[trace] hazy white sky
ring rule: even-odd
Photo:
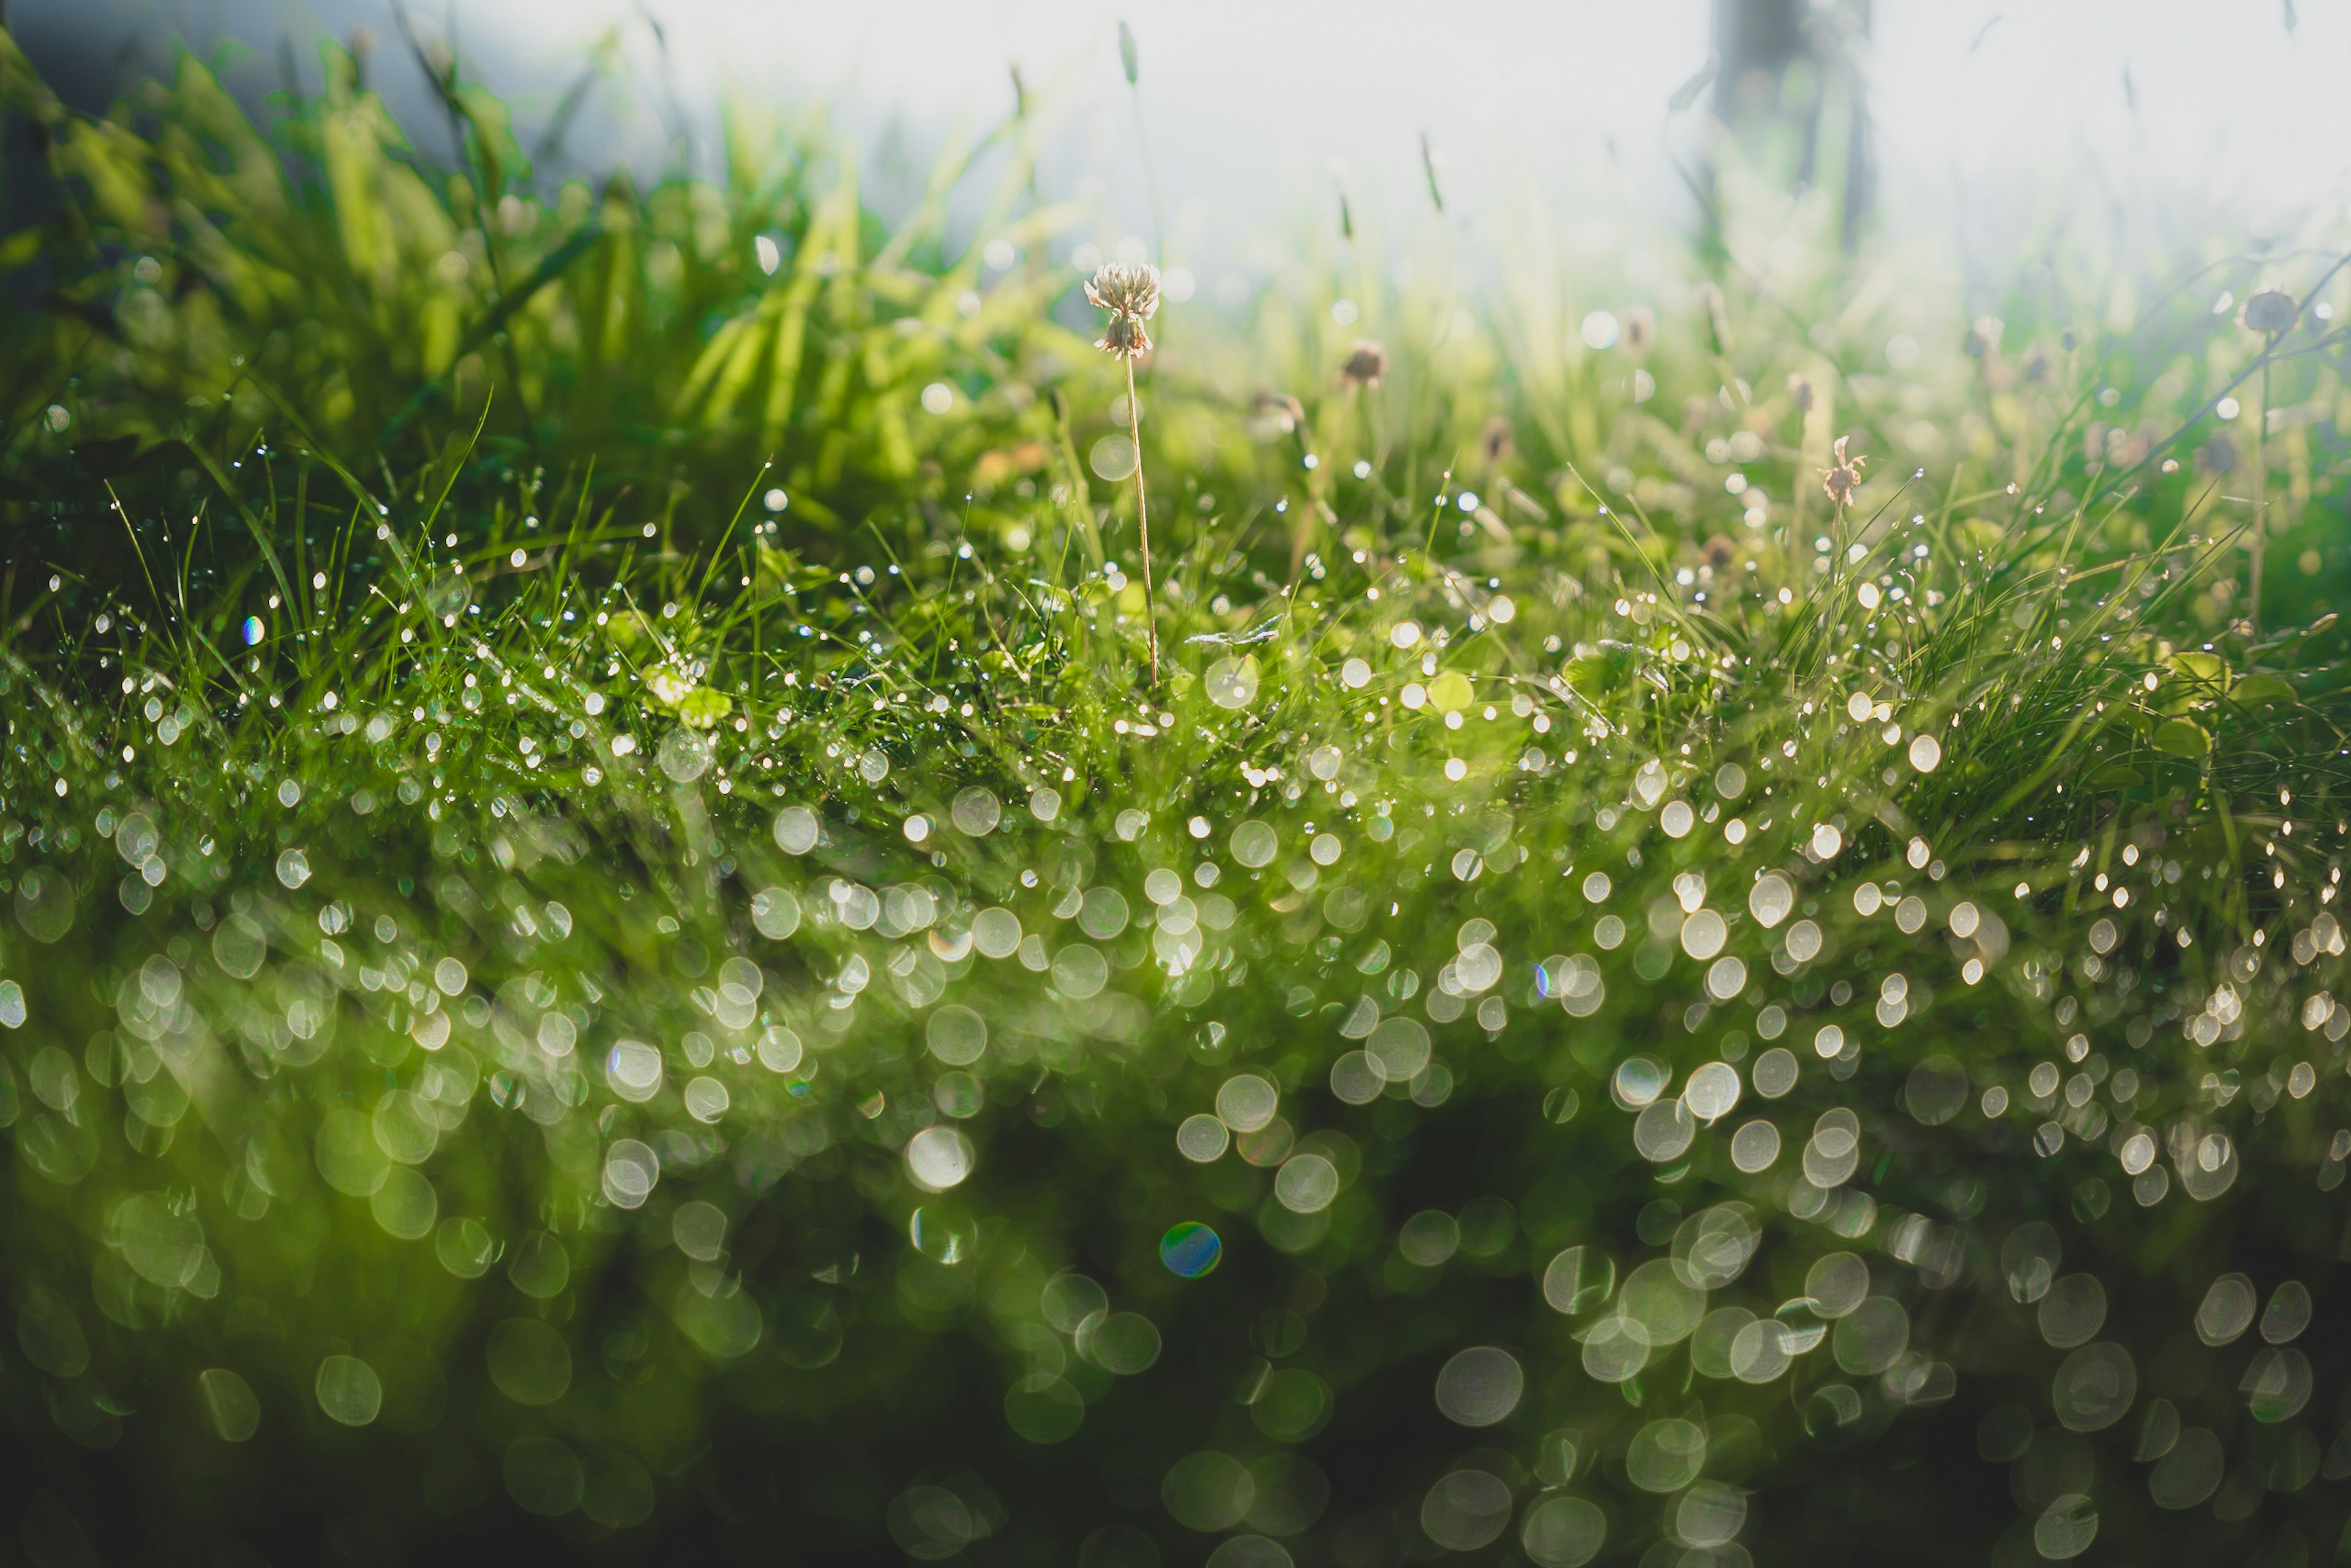
[[[1496,175],[1533,176],[1565,200],[1612,167],[1662,211],[1680,201],[1666,152],[1666,99],[1708,55],[1710,0],[853,0],[820,5],[758,0],[411,0],[431,31],[452,32],[491,84],[546,106],[601,35],[622,40],[625,82],[599,98],[600,115],[624,102],[639,127],[651,126],[663,95],[646,17],[663,26],[676,99],[701,114],[725,95],[799,104],[822,99],[878,162],[893,123],[910,162],[921,164],[953,127],[987,125],[1008,107],[1012,62],[1062,110],[1069,128],[1049,172],[1058,189],[1106,192],[1127,225],[1146,219],[1135,120],[1117,63],[1116,23],[1125,17],[1140,42],[1143,108],[1174,228],[1221,249],[1329,186],[1335,164],[1369,212],[1385,199],[1420,200],[1419,136],[1431,136],[1449,197],[1470,210]],[[1949,205],[1954,181],[1998,194],[2088,151],[2112,166],[2279,206],[2344,202],[2351,140],[2351,0],[2295,0],[2296,28],[2285,28],[2286,0],[1877,0],[1871,54],[1875,111],[1890,202],[1931,210]],[[237,35],[266,47],[274,34],[347,33],[363,20],[391,41],[389,0],[16,0],[18,26]]]
[[[1418,188],[1418,137],[1426,130],[1467,202],[1490,171],[1561,171],[1607,142],[1636,187],[1670,193],[1675,183],[1662,155],[1666,98],[1706,58],[1712,6],[1704,0],[1530,4],[1523,0],[866,0],[824,6],[726,0],[644,0],[667,28],[683,92],[821,94],[868,131],[893,116],[925,149],[959,118],[977,124],[1003,110],[1013,60],[1038,84],[1057,83],[1077,130],[1078,159],[1121,193],[1137,189],[1134,122],[1117,65],[1116,23],[1124,16],[1140,42],[1144,108],[1168,204],[1244,223],[1270,214],[1338,161],[1370,189]],[[1871,51],[1881,150],[1896,200],[1907,190],[1928,200],[1948,181],[2046,166],[2082,149],[2141,170],[2283,202],[2339,196],[2351,143],[2351,0],[2299,0],[2291,34],[2283,0],[1878,0]],[[643,33],[638,0],[507,0],[460,10],[465,30],[553,67],[604,28]]]

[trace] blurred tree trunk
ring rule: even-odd
[[[1715,85],[1715,116],[1769,168],[1775,144],[1792,132],[1797,143],[1790,177],[1794,189],[1823,187],[1840,204],[1840,235],[1847,250],[1854,246],[1874,199],[1875,173],[1863,67],[1874,0],[1714,0],[1714,44],[1720,64]]]

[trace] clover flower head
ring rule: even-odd
[[[1102,336],[1095,341],[1096,347],[1116,358],[1131,358],[1150,350],[1154,344],[1141,319],[1124,314],[1113,314],[1105,325]]]
[[[1115,357],[1126,358],[1149,350],[1152,342],[1144,324],[1156,312],[1161,299],[1158,270],[1149,264],[1105,263],[1084,286],[1088,301],[1111,316],[1097,347]]]

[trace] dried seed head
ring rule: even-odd
[[[1836,466],[1823,471],[1823,488],[1828,497],[1841,508],[1846,504],[1862,481],[1862,471],[1867,460],[1865,455],[1847,455],[1848,436],[1839,436],[1833,445]]]
[[[1736,547],[1734,541],[1725,535],[1718,533],[1708,539],[1703,547],[1707,562],[1718,570],[1729,568],[1733,558]]]
[[[1963,340],[1963,348],[1970,356],[1983,359],[1997,356],[2005,324],[1999,318],[1987,315],[1978,319],[1970,327]]]
[[[2292,328],[2299,315],[2298,306],[2291,295],[2275,287],[2265,287],[2251,295],[2242,308],[2240,319],[2242,325],[2249,329],[2265,333],[2283,332]]]
[[[1786,379],[1786,389],[1799,415],[1808,414],[1814,403],[1814,391],[1808,378],[1800,372],[1791,372]]]
[[[1096,340],[1095,346],[1115,358],[1131,358],[1152,350],[1152,340],[1141,319],[1125,313],[1113,313],[1105,326],[1103,337]]]
[[[1862,487],[1862,466],[1870,461],[1866,456],[1845,456],[1845,443],[1854,439],[1848,435],[1837,435],[1836,440],[1836,468],[1820,469],[1820,488],[1829,492],[1829,500],[1841,507],[1853,500],[1853,492]]]
[[[1272,434],[1289,434],[1304,423],[1303,406],[1296,397],[1260,388],[1254,396],[1254,413],[1257,422]]]
[[[1655,312],[1649,306],[1636,304],[1626,308],[1619,313],[1620,333],[1618,347],[1625,351],[1635,354],[1644,352],[1656,343],[1657,333],[1657,323]]]
[[[1510,423],[1505,416],[1496,415],[1488,422],[1481,434],[1480,449],[1487,463],[1495,465],[1508,457],[1514,447],[1514,433]]]
[[[1364,340],[1357,342],[1341,368],[1342,378],[1359,386],[1376,387],[1384,377],[1388,367],[1387,356],[1384,347],[1374,340]]]
[[[1084,287],[1089,302],[1116,317],[1127,317],[1138,322],[1146,321],[1156,312],[1160,300],[1160,281],[1157,268],[1148,264],[1134,264],[1113,261],[1102,266]]]

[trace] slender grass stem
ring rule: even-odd
[[[1158,666],[1155,625],[1155,591],[1154,586],[1144,470],[1139,427],[1139,404],[1136,394],[1133,354],[1125,357],[1128,389],[1127,395],[1131,439],[1134,444],[1141,552],[1145,596],[1145,629],[1149,653],[1151,683],[1155,688]]]
[[[2266,432],[2270,403],[2270,365],[2265,361],[2261,372],[2261,394],[2251,423],[2253,448],[2253,496],[2248,615],[2252,640],[2258,641],[2261,635],[2265,546],[2268,533],[2266,509],[2267,469]]]

